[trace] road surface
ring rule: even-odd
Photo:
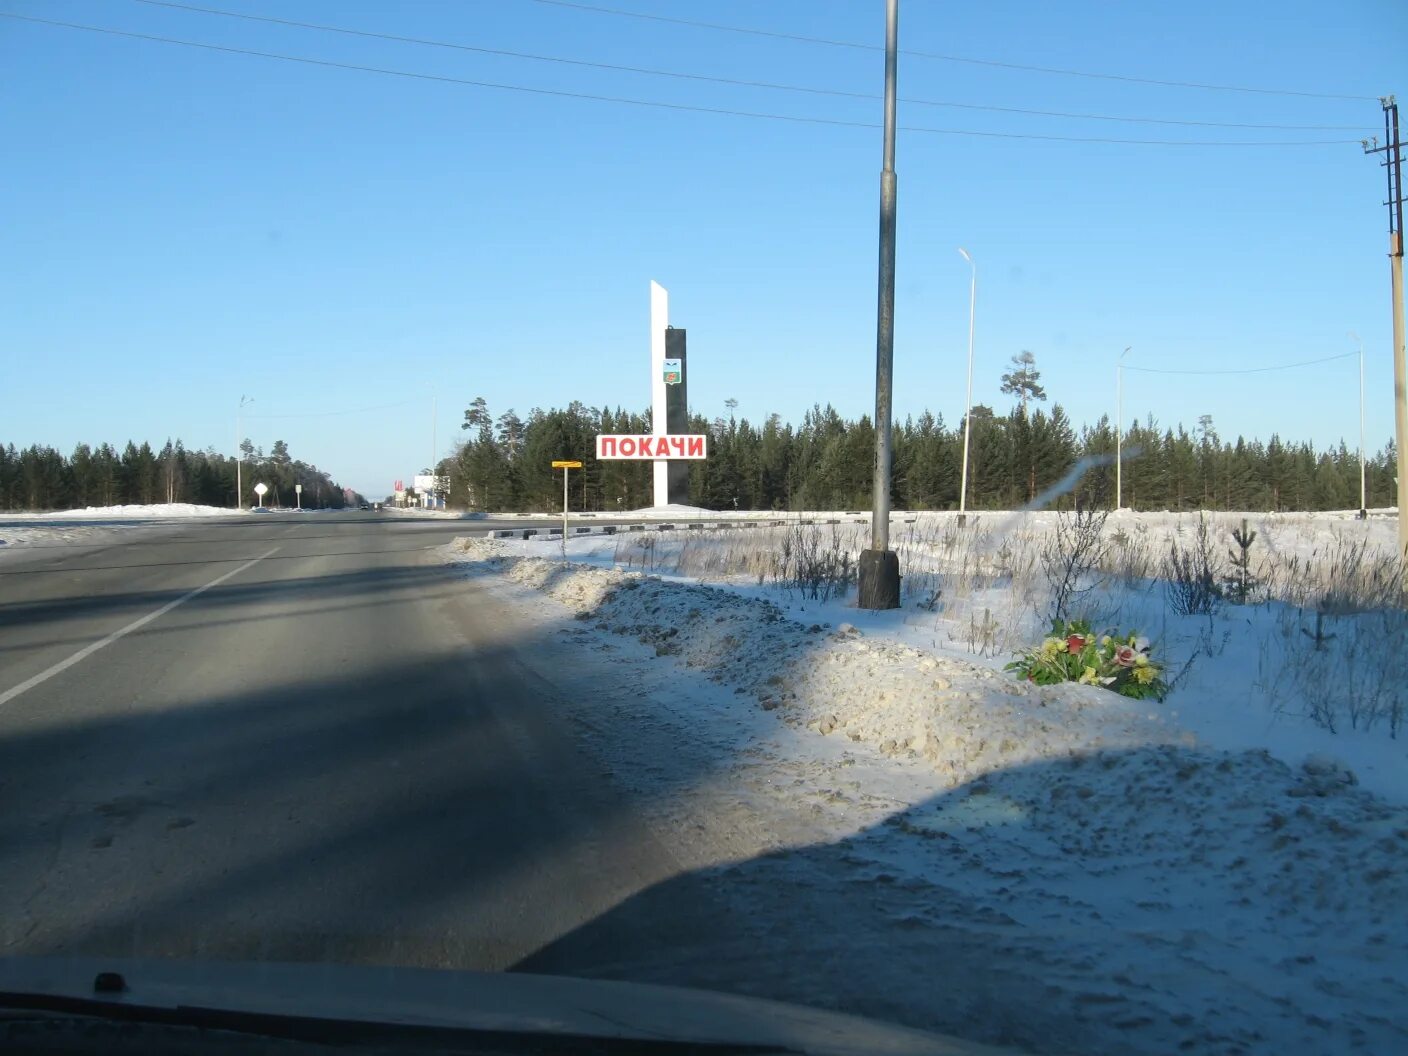
[[[0,955],[68,953],[370,963],[485,969],[554,965],[533,956],[636,893],[679,870],[594,762],[577,749],[554,701],[555,686],[530,664],[534,642],[471,584],[449,575],[432,551],[455,536],[494,525],[352,512],[204,520],[110,546],[33,546],[0,565]],[[693,926],[719,932],[704,899],[693,908]]]

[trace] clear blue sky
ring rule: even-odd
[[[713,416],[731,396],[750,419],[830,401],[846,416],[872,411],[880,130],[659,109],[319,67],[0,19],[5,174],[0,226],[1,441],[58,445],[143,438],[233,450],[237,399],[250,392],[261,414],[326,416],[248,419],[245,432],[266,450],[276,438],[357,488],[378,496],[430,460],[432,395],[439,398],[439,447],[448,452],[466,404],[483,394],[494,413],[582,402],[643,408],[649,401],[647,287],[653,277],[671,290],[673,323],[689,328],[692,409]],[[1175,147],[900,132],[896,411],[962,415],[968,304],[967,246],[979,267],[975,400],[1006,407],[997,379],[1013,352],[1034,351],[1049,391],[1079,424],[1113,412],[1116,357],[1130,345],[1129,366],[1219,369],[1293,362],[1352,350],[1355,329],[1368,351],[1369,447],[1378,449],[1393,430],[1384,175],[1356,141],[1383,128],[1377,95],[1404,90],[1408,7],[1398,0],[1136,3],[901,0],[900,47],[934,54],[1152,79],[1360,96],[1349,100],[1169,87],[902,55],[901,99],[1204,122],[1337,126],[1326,130],[1264,130],[1056,118],[900,102],[900,125],[1033,135],[1182,140],[1338,140],[1327,147]],[[528,0],[206,1],[213,8],[543,55],[879,95],[882,53],[616,16]],[[615,72],[265,24],[117,0],[6,0],[7,12],[330,61],[576,93],[878,124],[878,102]],[[1125,414],[1188,424],[1208,412],[1223,433],[1357,443],[1357,373],[1352,359],[1284,373],[1212,378],[1126,374]],[[883,43],[882,0],[596,0],[605,7],[866,44]]]

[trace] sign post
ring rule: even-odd
[[[569,482],[570,470],[575,469],[581,470],[584,464],[580,461],[568,460],[553,460],[551,466],[555,469],[562,468],[564,475],[564,488],[562,542],[563,560],[566,561],[566,543],[568,532],[568,522]]]
[[[253,489],[257,496],[261,507],[263,506],[263,497],[268,489],[266,485],[261,482],[260,483],[256,483]]]
[[[301,495],[303,488],[302,484],[295,484],[295,491],[296,495],[297,509],[301,511]]]

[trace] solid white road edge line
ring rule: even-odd
[[[130,633],[169,612],[181,604],[222,583],[276,553],[282,547],[276,547],[263,554],[233,569],[117,630],[97,642],[92,643],[65,659],[8,690],[0,694],[0,707]]]

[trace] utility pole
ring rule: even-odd
[[[861,553],[858,568],[858,606],[868,610],[899,608],[900,580],[898,557],[889,547],[894,311],[896,240],[896,191],[895,156],[898,0],[886,0],[886,33],[883,152],[879,245],[879,268],[877,328],[875,442],[871,548]]]
[[[430,465],[430,471],[432,479],[432,506],[434,506],[439,492],[438,465],[437,459],[438,445],[438,395],[432,395],[432,457]]]
[[[1383,164],[1388,176],[1389,252],[1391,275],[1392,331],[1395,391],[1395,439],[1397,452],[1399,556],[1408,555],[1408,524],[1402,496],[1404,488],[1408,488],[1408,363],[1405,359],[1405,335],[1403,293],[1403,213],[1402,154],[1397,105],[1394,95],[1380,98],[1385,120],[1385,142],[1381,147],[1376,139],[1362,142],[1366,154],[1385,154]]]

